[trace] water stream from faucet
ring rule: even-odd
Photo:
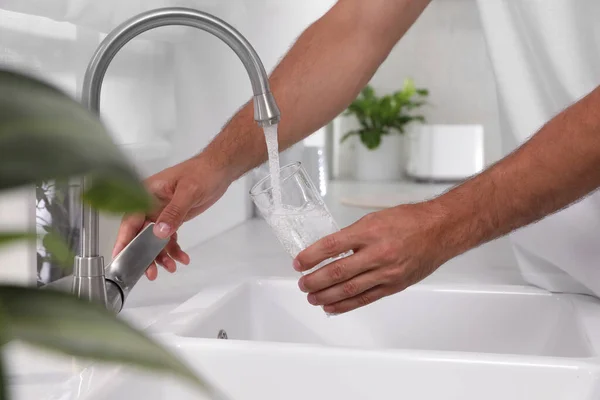
[[[273,200],[273,207],[276,211],[281,208],[281,201],[280,169],[278,140],[278,124],[264,127],[264,131],[268,154],[268,162],[271,181]]]

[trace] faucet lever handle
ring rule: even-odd
[[[116,312],[120,311],[126,298],[133,287],[143,275],[148,267],[165,247],[169,241],[169,238],[161,239],[154,235],[153,231],[154,223],[150,223],[119,253],[105,269],[105,273],[107,284],[108,306]]]

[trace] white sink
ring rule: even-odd
[[[355,312],[328,318],[320,308],[309,305],[293,279],[266,279],[206,290],[186,302],[151,327],[150,332],[181,355],[188,364],[207,377],[232,400],[381,399],[510,400],[594,400],[600,397],[600,359],[598,353],[600,338],[600,302],[586,296],[554,295],[534,288],[502,286],[465,286],[421,284]],[[93,365],[56,390],[47,400],[126,400],[131,399],[160,400],[197,400],[205,398],[176,381],[120,368],[102,368]],[[228,340],[216,339],[221,329],[227,333]]]
[[[203,373],[232,400],[326,400],[337,399],[352,400],[381,399],[508,400],[593,400],[600,392],[600,371],[597,365],[581,361],[550,358],[539,360],[529,357],[503,357],[461,353],[406,351],[394,350],[387,352],[291,344],[283,349],[279,344],[217,341],[210,342],[193,339],[167,339],[190,365]],[[52,400],[126,400],[133,399],[156,400],[195,400],[207,399],[174,380],[117,369],[112,371],[89,371],[71,382],[71,388],[64,387]]]
[[[556,295],[533,288],[509,286],[489,286],[465,287],[442,285],[416,285],[401,293],[350,313],[328,318],[321,309],[310,305],[293,279],[269,279],[245,283],[222,293],[218,300],[202,294],[189,300],[175,311],[172,331],[181,337],[215,339],[221,330],[225,331],[229,340],[299,343],[379,349],[408,349],[583,358],[596,356],[591,338],[598,341],[600,329],[592,325],[589,320],[598,322],[600,307],[594,300],[580,296]]]

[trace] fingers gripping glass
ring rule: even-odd
[[[294,258],[303,250],[322,238],[339,231],[338,227],[315,186],[299,161],[285,166],[280,169],[281,201],[281,207],[275,207],[270,174],[262,179],[251,189],[250,194],[260,213],[269,225],[280,242],[290,256]],[[344,254],[337,257],[331,258],[322,262],[314,268],[302,274],[308,274],[348,254]]]

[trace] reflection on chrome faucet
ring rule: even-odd
[[[81,102],[92,111],[99,113],[101,89],[104,76],[113,58],[125,44],[143,32],[162,26],[179,25],[197,28],[213,34],[227,44],[240,58],[250,78],[254,95],[254,118],[260,126],[268,126],[279,123],[280,113],[269,87],[268,77],[259,56],[245,38],[229,24],[209,14],[186,8],[166,8],[146,12],[132,18],[119,26],[109,34],[101,44],[92,58],[85,75]],[[141,277],[150,263],[166,245],[167,241],[156,238],[152,233],[152,226],[146,227],[113,261],[105,270],[103,259],[99,254],[98,213],[85,205],[82,209],[81,253],[75,260],[72,291],[78,296],[103,303],[116,312],[120,311],[130,290]],[[82,186],[87,186],[84,179]]]

